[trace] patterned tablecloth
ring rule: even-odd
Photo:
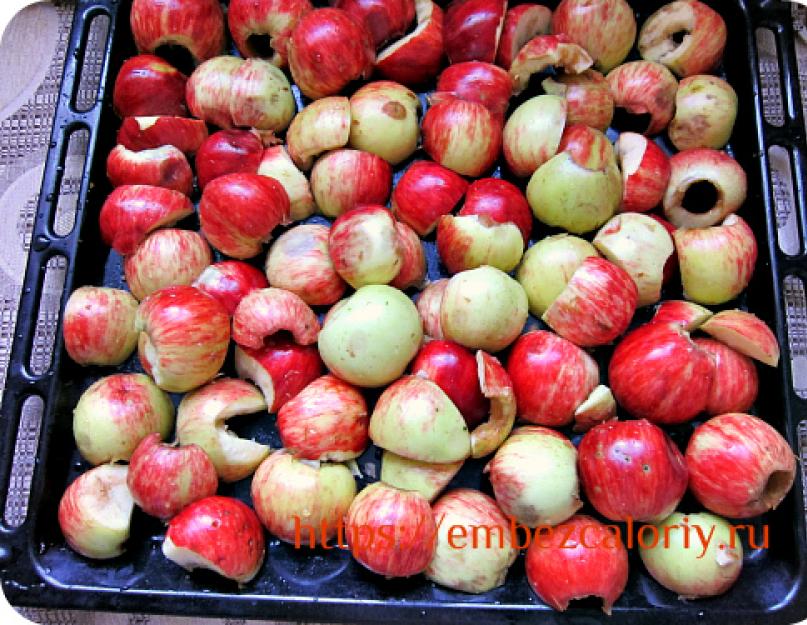
[[[0,67],[15,69],[4,72],[0,87],[0,247],[3,251],[0,255],[0,395],[3,391],[22,280],[50,134],[73,11],[70,0],[56,0],[51,3],[40,3],[25,9],[14,18],[0,44]],[[181,625],[194,623],[235,625],[246,621],[229,619],[195,619],[134,614],[115,614],[21,608],[18,612],[34,622],[58,625],[87,624],[112,625]],[[24,517],[38,434],[39,415],[35,402],[24,412],[17,444],[10,493],[4,514],[9,521]],[[807,300],[803,283],[795,280],[786,285],[788,320],[791,333],[795,388],[800,395],[807,397]],[[785,251],[799,248],[798,228],[787,151],[774,149],[771,154],[778,216],[780,244]],[[57,311],[64,269],[56,263],[51,269],[39,315],[33,361],[47,362],[57,329]],[[782,99],[775,43],[772,33],[762,30],[758,35],[766,116],[774,125],[783,121]],[[65,169],[56,228],[69,230],[74,214],[86,137],[77,136],[71,143]],[[794,27],[798,33],[799,68],[803,103],[807,101],[807,10],[794,4]],[[105,24],[97,20],[89,36],[86,64],[100,64]],[[98,85],[89,80],[81,88],[79,98],[92,102]],[[807,443],[807,428],[802,428],[802,451]]]

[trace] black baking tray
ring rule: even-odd
[[[83,390],[111,369],[81,368],[65,356],[58,332],[52,364],[42,375],[29,367],[45,270],[51,258],[63,256],[67,267],[60,312],[73,289],[86,283],[123,287],[121,258],[100,242],[97,216],[109,188],[103,170],[119,122],[112,111],[110,87],[123,60],[135,53],[128,26],[129,3],[112,0],[78,0],[37,213],[0,418],[0,510],[5,506],[22,405],[31,395],[42,398],[44,406],[27,516],[17,528],[0,519],[0,572],[4,594],[14,605],[256,618],[328,621],[402,621],[511,623],[524,621],[594,623],[604,619],[596,601],[575,602],[567,613],[555,613],[534,596],[526,583],[522,557],[515,562],[503,587],[478,596],[446,590],[419,577],[387,581],[363,569],[344,551],[299,551],[270,537],[265,564],[256,579],[242,588],[206,572],[187,573],[161,556],[163,525],[136,510],[128,553],[108,562],[93,562],[67,549],[56,522],[56,507],[66,485],[87,468],[74,447],[71,429],[72,409]],[[753,281],[738,301],[725,306],[751,309],[773,327],[783,348],[780,368],[759,367],[761,393],[755,412],[777,427],[797,451],[799,422],[807,413],[804,401],[792,389],[782,281],[791,275],[807,281],[805,255],[786,256],[777,248],[777,227],[767,149],[777,144],[791,151],[802,240],[806,240],[803,165],[806,147],[789,4],[776,2],[751,3],[745,0],[709,1],[728,23],[729,39],[722,71],[738,92],[740,109],[730,149],[749,175],[749,196],[741,213],[757,233],[761,252]],[[805,579],[805,515],[800,474],[791,493],[777,510],[751,522],[770,525],[770,549],[746,549],[745,566],[738,583],[724,597],[684,602],[649,578],[634,552],[627,590],[614,606],[611,623],[787,623],[807,618]],[[80,129],[90,133],[75,226],[66,236],[56,235],[54,222],[69,137]],[[754,32],[757,27],[770,28],[776,37],[783,76],[784,126],[774,128],[763,119],[759,67]],[[101,15],[109,18],[97,104],[82,113],[75,104],[90,22]],[[272,418],[264,414],[233,419],[235,431],[279,447]],[[480,474],[481,460],[466,465],[453,484],[490,489]],[[360,459],[364,484],[377,476],[379,451],[371,447]],[[249,500],[249,479],[221,487],[220,492]],[[430,279],[442,274],[432,238],[426,242]],[[694,423],[667,430],[684,446]],[[639,23],[663,1],[638,2]],[[595,350],[604,377],[610,348]],[[119,370],[140,370],[136,355]],[[536,224],[533,241],[550,232]],[[685,498],[681,509],[696,510],[695,502]],[[648,311],[640,311],[634,323],[648,319]],[[528,328],[542,325],[531,317]],[[665,297],[681,297],[674,288]],[[196,227],[192,218],[183,226]]]

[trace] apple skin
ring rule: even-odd
[[[127,59],[122,65],[115,79],[113,90],[113,108],[120,118],[140,116],[183,116],[187,114],[185,103],[185,89],[187,77],[168,62],[157,56],[149,54],[142,54]]]
[[[415,17],[415,9],[413,0],[330,0],[329,4],[334,7],[343,10],[364,24],[370,35],[375,49],[389,41],[396,39],[403,35]]]
[[[369,443],[368,432],[369,418],[366,403],[360,392],[353,386],[331,375],[326,375],[313,381],[280,408],[277,414],[277,427],[284,448],[298,458],[310,460],[342,462],[354,459],[362,453]]]
[[[616,155],[622,173],[623,193],[620,210],[624,212],[647,212],[660,204],[667,189],[671,173],[670,159],[656,144],[638,133],[625,132],[620,134],[615,144]]]
[[[327,153],[318,159],[311,172],[310,181],[313,196],[319,210],[328,217],[335,218],[363,204],[373,204],[384,205],[389,197],[392,186],[392,169],[387,161],[373,153],[350,149],[339,149]]]
[[[136,504],[148,514],[164,520],[170,519],[188,505],[198,500],[215,494],[218,487],[218,477],[213,463],[204,451],[197,445],[178,447],[161,443],[159,434],[153,433],[143,438],[133,453],[129,465],[127,484]]]
[[[265,276],[257,269],[241,261],[222,261],[208,266],[200,274],[193,283],[196,288],[217,300],[227,311],[231,316],[234,312],[239,302],[251,291],[268,287],[268,283]]]
[[[426,569],[435,554],[437,529],[431,507],[426,499],[416,492],[404,491],[376,482],[364,488],[352,502],[345,521],[349,532],[354,528],[349,538],[351,553],[358,562],[368,569],[387,578],[413,576]],[[393,528],[387,540],[380,539],[382,527]],[[369,531],[375,539],[370,540],[368,536]]]
[[[518,264],[523,254],[524,245],[518,228],[512,223],[497,223],[488,216],[471,215],[461,216],[445,215],[439,219],[437,233],[437,249],[441,260],[450,275],[482,266],[491,266],[506,272],[512,271]]]
[[[122,465],[106,464],[94,468],[82,474],[68,486],[59,503],[58,512],[58,520],[60,528],[69,546],[84,557],[95,559],[111,559],[123,553],[130,533],[130,525],[134,502],[126,484],[128,467]]]
[[[102,240],[121,255],[131,254],[150,232],[160,227],[169,226],[194,213],[193,205],[187,196],[177,191],[148,185],[124,185],[113,190],[101,207],[99,221]]]
[[[448,284],[448,279],[443,278],[433,282],[428,283],[418,297],[416,304],[418,312],[422,320],[423,330],[425,335],[432,339],[439,340],[444,339],[441,320],[441,309],[443,296]]]
[[[735,298],[746,288],[753,274],[757,256],[757,244],[753,232],[746,222],[734,213],[723,219],[723,224],[707,228],[677,229],[673,235],[678,257],[685,297],[690,300],[703,305],[716,305],[725,303]]]
[[[173,286],[156,291],[141,302],[137,314],[135,325],[139,334],[139,357],[144,370],[153,377],[159,387],[170,392],[186,392],[203,384],[214,377],[220,370],[226,357],[230,336],[230,318],[225,308],[216,300],[191,286]]]
[[[513,60],[519,51],[529,40],[538,35],[549,34],[552,11],[548,7],[536,4],[526,3],[508,8],[504,19],[496,57],[496,64],[508,71]]]
[[[293,119],[287,131],[286,137],[288,153],[295,165],[300,169],[306,171],[313,165],[314,157],[323,152],[345,146],[349,140],[351,121],[350,104],[348,98],[333,96],[314,101],[304,108]]]
[[[77,289],[70,295],[65,308],[62,324],[62,332],[65,349],[72,360],[81,365],[119,365],[131,355],[137,344],[137,333],[135,329],[135,320],[137,309],[137,301],[127,291],[103,287],[84,286]]]
[[[557,153],[567,115],[567,107],[563,98],[555,95],[541,95],[532,98],[521,104],[508,118],[503,131],[503,154],[510,170],[515,175],[521,177],[531,176],[537,169]]]
[[[263,243],[269,241],[272,231],[279,225],[288,223],[290,219],[290,201],[282,185],[274,179],[250,173],[233,173],[216,178],[206,186],[199,204],[199,215],[202,232],[213,247],[225,254],[237,259],[251,258],[261,252]]]
[[[424,574],[427,578],[447,588],[477,594],[486,592],[503,585],[509,568],[518,556],[518,551],[505,529],[509,522],[493,499],[476,490],[461,487],[445,494],[435,503],[432,509],[436,523],[440,523],[437,532],[436,551]],[[501,540],[494,530],[488,539],[483,531],[457,542],[449,529],[456,526],[464,528],[498,528],[502,535]]]
[[[127,283],[133,295],[139,300],[162,288],[179,285],[191,285],[212,261],[211,251],[205,239],[197,232],[168,228],[154,231],[138,246],[133,253],[124,259],[124,271]]]
[[[401,290],[412,288],[420,288],[426,279],[427,267],[425,253],[422,242],[415,231],[404,223],[396,222],[395,226],[398,245],[401,255],[401,269],[389,285]]]
[[[751,313],[739,310],[724,310],[705,320],[700,329],[738,352],[772,367],[777,367],[780,355],[779,344],[771,329],[760,319]]]
[[[612,93],[615,107],[621,107],[631,114],[650,114],[650,122],[642,134],[655,135],[665,129],[673,117],[678,83],[672,73],[663,65],[650,61],[632,61],[618,66],[609,72],[606,77]]]
[[[299,547],[311,546],[311,533],[317,546],[336,538],[339,523],[344,523],[344,518],[356,494],[356,482],[349,469],[343,464],[301,462],[283,449],[273,453],[261,463],[253,476],[251,486],[251,496],[257,515],[266,528],[279,539]],[[344,534],[341,538],[344,545]]]
[[[617,416],[617,408],[615,399],[609,387],[602,385],[598,385],[584,402],[577,407],[574,414],[574,424],[572,430],[575,432],[586,432],[596,425],[605,422],[615,419]]]
[[[278,67],[284,67],[287,63],[287,46],[291,33],[301,17],[313,9],[309,0],[230,0],[227,14],[229,30],[235,44],[242,56],[247,57],[261,56],[250,42],[250,35],[266,35],[270,37],[271,55],[268,59]]]
[[[591,356],[569,341],[550,332],[537,330],[524,333],[514,344],[507,362],[507,371],[512,381],[517,403],[519,418],[533,424],[554,427],[562,427],[572,422],[575,411],[593,391],[599,382],[599,368]]]
[[[673,323],[678,325],[688,332],[691,332],[697,329],[712,316],[712,312],[700,305],[682,300],[669,300],[661,303],[657,308],[652,319],[653,322]]]
[[[383,77],[409,86],[422,85],[435,76],[439,71],[444,55],[444,38],[443,34],[444,14],[442,9],[431,0],[414,0],[417,25],[413,31],[381,51],[377,56],[375,68]]]
[[[662,429],[645,419],[626,421],[610,421],[596,426],[584,434],[578,448],[580,477],[583,489],[593,507],[606,518],[616,521],[631,519],[644,522],[658,522],[674,511],[687,488],[687,464],[677,446]]]
[[[157,148],[135,152],[119,144],[109,154],[106,167],[107,177],[113,187],[138,184],[162,187],[190,195],[193,189],[193,173],[184,154],[174,146],[167,145]]]
[[[636,36],[637,28],[633,10],[625,0],[562,0],[552,15],[552,32],[556,34],[564,34],[573,42],[581,46],[591,55],[597,69],[606,72],[621,64],[633,46]],[[597,28],[592,28],[593,23],[597,24]]]
[[[369,78],[375,61],[375,50],[370,33],[365,25],[341,9],[321,8],[312,10],[301,17],[291,34],[287,48],[289,67],[294,81],[304,95],[312,99],[317,99],[337,94],[353,80]]]
[[[267,176],[273,178],[283,186],[289,198],[290,204],[290,216],[292,221],[300,221],[312,215],[315,211],[316,207],[308,179],[294,162],[284,146],[273,146],[265,149],[257,171],[258,175]]]
[[[697,148],[722,149],[728,142],[733,130],[737,114],[738,100],[735,90],[725,81],[715,76],[705,75],[692,75],[680,81],[676,97],[676,113],[669,126],[668,133],[671,141],[678,150]]]
[[[478,103],[455,99],[450,99],[438,103],[428,109],[422,121],[423,148],[432,159],[445,167],[465,176],[478,177],[492,167],[501,150],[502,142],[502,125],[486,107]]]
[[[454,342],[443,340],[431,340],[422,347],[412,364],[411,371],[414,376],[427,377],[440,387],[459,410],[467,423],[469,429],[472,429],[483,421],[488,414],[490,402],[486,399],[481,390],[476,360],[470,351]]]
[[[481,350],[477,350],[476,357],[479,384],[483,394],[490,402],[489,416],[487,420],[474,428],[471,434],[471,457],[476,458],[482,458],[492,453],[499,448],[512,430],[516,416],[516,402],[513,385],[507,372],[496,357],[492,356]]]
[[[336,271],[330,257],[328,240],[331,229],[321,224],[301,224],[285,232],[270,247],[265,266],[267,279],[272,286],[294,292],[309,306],[331,305],[337,302],[343,295],[346,289],[346,284]]]
[[[170,432],[174,423],[174,409],[169,397],[154,384],[149,377],[142,374],[115,374],[98,380],[83,392],[73,412],[73,432],[77,447],[83,458],[94,465],[129,459],[137,446],[144,437],[154,432],[159,433],[160,438],[165,438]]]
[[[614,100],[607,82],[601,73],[592,69],[588,69],[578,74],[561,74],[554,77],[548,77],[541,83],[546,94],[561,96],[566,101],[567,123],[571,125],[576,124],[583,124],[605,132],[610,125],[614,114]]]
[[[233,316],[233,340],[240,346],[255,349],[259,349],[265,345],[265,340],[275,334],[282,331],[290,332],[295,342],[301,345],[310,345],[316,343],[320,325],[318,319],[312,310],[298,295],[283,289],[270,287],[250,292],[240,301]]]
[[[460,461],[453,463],[432,463],[409,459],[384,449],[382,456],[382,461],[380,481],[388,485],[406,491],[417,492],[430,502],[434,500],[450,482],[458,472],[465,461]]]
[[[186,48],[197,64],[217,55],[224,49],[225,41],[224,18],[220,3],[216,0],[170,0],[166,1],[152,0],[134,0],[131,7],[130,25],[135,44],[141,53],[153,53],[162,45],[177,45]]]
[[[542,320],[560,335],[580,346],[587,347],[608,344],[626,331],[632,319],[638,303],[638,288],[628,273],[613,263],[599,257],[588,257],[574,273],[565,288],[542,316]]]
[[[512,92],[512,81],[507,71],[491,63],[476,61],[467,61],[450,65],[439,76],[435,91],[429,98],[432,104],[444,99],[453,97],[468,101],[480,103],[488,108],[495,118],[503,122]]]
[[[556,610],[565,612],[571,600],[593,596],[602,598],[602,609],[605,614],[610,615],[613,604],[621,595],[627,583],[629,570],[627,550],[611,528],[586,515],[576,515],[557,527],[549,539],[540,538],[532,543],[527,552],[525,563],[527,579],[531,587],[542,600]],[[592,548],[589,544],[598,545]]]
[[[165,145],[172,145],[187,155],[193,154],[197,151],[208,136],[207,127],[203,120],[172,116],[141,116],[139,117],[128,117],[124,119],[117,133],[117,143],[133,151],[137,151],[158,148]]]
[[[163,554],[170,560],[188,570],[199,568],[209,569],[240,584],[247,583],[255,577],[262,566],[265,554],[265,544],[262,526],[254,511],[241,501],[230,497],[212,496],[194,502],[185,508],[169,522],[162,548]]]
[[[521,190],[513,184],[505,180],[494,178],[483,178],[472,182],[467,188],[464,205],[457,215],[462,216],[476,215],[489,217],[493,222],[501,224],[511,223],[518,227],[526,249],[532,229],[533,219],[527,200]]]
[[[706,408],[706,412],[711,415],[718,415],[733,412],[745,412],[750,409],[756,399],[758,391],[758,376],[753,361],[746,356],[716,340],[705,338],[695,338],[694,341],[698,348],[707,353],[711,357],[713,364],[713,382]]]
[[[796,457],[787,441],[771,426],[757,417],[740,413],[729,413],[714,417],[696,428],[687,446],[686,459],[690,474],[690,489],[698,501],[710,511],[731,518],[748,518],[757,516],[777,507],[792,487],[798,465]]]
[[[639,51],[643,58],[662,63],[679,76],[686,77],[696,74],[706,74],[716,68],[721,61],[727,38],[727,27],[722,17],[713,9],[698,0],[669,2],[647,18],[641,29],[637,43]],[[684,32],[683,40],[679,43],[674,38],[674,34]]]
[[[494,62],[507,8],[507,0],[452,0],[445,11],[445,24],[444,47],[450,64],[456,64],[468,61]]]
[[[687,422],[706,409],[713,380],[713,365],[709,356],[698,348],[690,339],[687,332],[678,324],[655,322],[640,327],[630,333],[617,345],[609,365],[608,377],[610,386],[619,404],[634,417],[646,419],[654,423],[669,425]]]
[[[392,209],[397,219],[408,225],[420,236],[426,236],[432,232],[441,216],[450,213],[463,197],[469,185],[467,181],[456,173],[436,163],[428,161],[417,161],[406,170],[397,183],[392,193]]]
[[[509,70],[514,86],[514,94],[518,95],[526,89],[533,74],[543,72],[551,67],[562,68],[566,73],[573,74],[581,73],[592,66],[593,60],[586,50],[574,43],[567,36],[562,35],[538,35],[527,42],[519,51],[513,60]]]
[[[231,104],[235,76],[244,63],[243,59],[229,55],[221,55],[208,60],[198,66],[191,75],[186,86],[186,99],[189,111],[194,116],[210,124],[226,129],[232,126]]]
[[[263,157],[264,147],[256,133],[247,130],[231,129],[216,132],[208,137],[197,152],[195,159],[195,163],[199,187],[202,191],[210,181],[224,175],[234,173],[256,173]]]

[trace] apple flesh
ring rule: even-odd
[[[494,62],[502,30],[507,4],[506,0],[452,0],[445,11],[445,31],[444,44],[446,55],[450,64],[456,64],[468,61]]]
[[[705,338],[695,338],[694,341],[698,348],[707,353],[711,357],[713,364],[713,381],[705,411],[712,416],[733,412],[745,412],[750,409],[757,397],[758,389],[758,377],[753,361],[749,358],[718,341]]]
[[[779,345],[775,335],[763,321],[751,313],[738,310],[729,310],[720,312],[706,320],[700,327],[706,333],[742,354],[772,367],[777,367],[780,355]]]
[[[456,173],[439,164],[428,161],[417,161],[408,168],[398,181],[392,193],[392,209],[397,219],[408,225],[420,236],[426,236],[432,232],[441,216],[449,214],[460,201],[468,188],[468,182]]]
[[[377,56],[375,68],[385,78],[410,86],[421,85],[433,78],[439,71],[444,53],[443,29],[444,17],[443,10],[431,0],[414,0],[417,24],[413,31],[381,51]]]
[[[555,95],[542,95],[531,98],[519,106],[508,118],[503,131],[503,154],[510,170],[515,175],[521,177],[531,176],[537,169],[557,153],[567,115],[567,107],[563,98]]]
[[[197,179],[200,189],[204,190],[209,182],[224,175],[234,173],[256,173],[261,162],[264,150],[263,143],[255,132],[246,130],[230,129],[216,132],[208,137],[196,154],[195,163],[197,174]]]
[[[522,47],[535,36],[549,34],[552,11],[548,7],[537,4],[526,3],[508,8],[504,20],[496,58],[496,64],[508,71],[513,60]]]
[[[432,463],[409,459],[384,449],[382,456],[382,460],[380,480],[387,485],[406,491],[412,491],[418,493],[430,502],[434,500],[450,482],[462,467],[464,461],[459,461],[452,463]]]
[[[373,153],[350,149],[338,149],[330,152],[319,158],[311,171],[310,184],[314,199],[319,210],[327,217],[335,218],[360,205],[369,204],[384,205],[389,197],[392,186],[392,169],[387,161]]]
[[[194,282],[193,286],[217,300],[232,315],[241,299],[253,290],[265,288],[269,286],[265,276],[258,269],[241,261],[222,261],[206,267]]]
[[[562,68],[567,74],[578,74],[590,68],[593,64],[593,60],[586,50],[574,43],[564,35],[538,35],[525,44],[514,58],[509,70],[513,83],[514,94],[518,95],[526,89],[533,74],[544,72],[551,67]]]
[[[295,165],[301,170],[306,171],[310,169],[316,156],[323,152],[336,149],[345,146],[349,140],[351,121],[350,104],[348,98],[335,96],[317,100],[302,109],[293,119],[286,133],[286,137],[288,153]]]
[[[569,125],[582,124],[605,132],[610,125],[614,114],[614,100],[607,82],[601,73],[592,69],[588,69],[578,74],[563,74],[547,78],[541,83],[545,93],[562,97],[566,103],[566,120]]]
[[[422,321],[423,329],[425,335],[432,339],[440,340],[444,338],[441,320],[441,311],[442,301],[446,287],[448,286],[448,279],[444,278],[433,282],[429,282],[420,294],[416,302],[417,309]]]
[[[312,215],[316,211],[316,206],[308,179],[294,162],[285,146],[273,146],[265,149],[257,170],[258,175],[271,177],[281,184],[287,193],[290,203],[290,217],[292,221],[300,221]]]
[[[183,116],[187,114],[185,103],[185,90],[187,77],[168,62],[157,56],[149,54],[142,54],[127,59],[122,65],[115,79],[112,98],[114,110],[120,118],[139,116]]]
[[[278,67],[284,67],[287,62],[287,46],[291,33],[301,17],[313,9],[309,0],[230,0],[227,13],[229,30],[237,48],[243,57],[265,57]],[[261,46],[263,37],[269,38],[268,46]]]
[[[624,212],[648,212],[661,203],[667,189],[671,173],[670,159],[656,144],[640,134],[629,132],[620,133],[614,147],[622,175],[623,189],[622,201],[620,209]]]
[[[208,136],[207,126],[203,120],[174,116],[141,116],[124,118],[117,135],[117,143],[133,151],[138,151],[158,148],[167,145],[172,145],[187,155],[195,154]]]
[[[612,93],[615,107],[624,109],[630,115],[648,115],[650,119],[648,125],[641,134],[654,135],[665,129],[674,116],[675,100],[678,84],[672,73],[663,65],[650,61],[632,61],[618,66],[611,70],[606,77]]]
[[[184,154],[174,146],[168,145],[157,148],[135,152],[121,145],[117,145],[110,153],[107,160],[106,171],[110,184],[114,187],[126,185],[148,185],[167,188],[187,195],[191,194],[193,187],[193,173]]]
[[[573,432],[586,432],[597,424],[609,421],[617,417],[617,408],[615,399],[609,387],[602,385],[598,385],[584,402],[577,407],[574,414],[574,421]]]
[[[676,113],[669,126],[668,133],[671,141],[678,150],[697,148],[721,149],[727,144],[732,133],[737,114],[738,100],[735,90],[725,81],[715,76],[705,75],[691,75],[681,81],[676,94]]]

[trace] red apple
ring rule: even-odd
[[[707,320],[712,316],[712,312],[700,305],[682,300],[669,300],[661,303],[658,307],[652,319],[653,322],[673,323],[679,325],[689,333],[697,329]]]
[[[290,216],[292,221],[299,221],[305,219],[313,214],[316,208],[308,179],[297,167],[284,146],[273,146],[265,149],[257,171],[258,175],[267,176],[273,178],[283,186],[289,198],[290,204]]]
[[[529,40],[538,35],[549,34],[550,30],[551,10],[546,6],[535,4],[526,3],[508,8],[505,16],[496,57],[496,63],[504,69],[509,70],[513,60],[519,51]]]
[[[186,98],[188,107],[192,115],[221,128],[230,128],[233,124],[231,108],[234,80],[236,74],[244,63],[243,59],[229,55],[221,55],[213,58],[199,65],[191,75],[186,87]]]
[[[487,107],[496,119],[503,121],[512,93],[512,81],[507,71],[493,64],[479,61],[468,61],[450,65],[439,76],[435,92],[429,96],[430,102],[434,104],[444,99],[453,97],[472,102],[476,102]]]
[[[313,100],[337,94],[352,81],[370,76],[375,59],[375,50],[370,33],[364,25],[341,9],[321,8],[309,12],[302,16],[292,32],[287,49],[288,59],[292,77],[302,93]]]
[[[163,46],[172,45],[186,48],[197,64],[221,53],[225,44],[224,19],[220,3],[216,0],[186,0],[180,1],[146,0],[134,0],[131,7],[130,24],[133,37],[139,51],[153,53]]]
[[[162,187],[190,195],[193,188],[193,173],[184,154],[174,146],[167,145],[157,148],[135,152],[121,145],[117,145],[110,153],[107,160],[106,173],[111,185],[115,187],[126,185],[148,185]]]
[[[218,477],[213,463],[204,451],[197,445],[179,447],[161,443],[159,434],[151,434],[143,438],[131,457],[127,479],[127,484],[134,500],[147,514],[166,520],[174,516],[188,505],[198,500],[215,494],[218,486]]]
[[[757,516],[777,507],[792,487],[798,465],[796,456],[788,443],[774,428],[758,417],[740,413],[729,413],[713,418],[696,428],[687,446],[686,459],[690,474],[690,489],[701,504],[711,511],[732,518],[745,518]]]
[[[486,216],[491,218],[494,222],[502,224],[511,223],[517,226],[521,234],[526,248],[532,229],[533,218],[528,204],[524,195],[518,187],[505,180],[494,178],[484,178],[472,182],[467,188],[464,205],[457,215],[463,216],[470,215]]]
[[[594,508],[606,518],[617,521],[631,519],[635,521],[654,522],[662,520],[675,510],[687,487],[687,465],[677,446],[662,429],[645,419],[632,421],[611,421],[595,426],[584,435],[578,447],[580,476],[584,491]]]
[[[385,204],[390,195],[392,184],[392,170],[388,162],[377,155],[359,150],[341,149],[332,151],[324,155],[315,163],[310,176],[311,189],[316,203],[321,212],[329,217],[337,217],[361,204]]]
[[[614,100],[607,82],[602,74],[592,69],[588,69],[578,74],[561,74],[554,77],[548,77],[541,83],[546,94],[561,96],[565,99],[567,106],[567,123],[571,125],[576,124],[583,124],[605,132],[610,125],[614,114]]]
[[[196,152],[208,136],[207,126],[202,120],[171,116],[154,116],[148,117],[128,117],[124,119],[117,135],[117,143],[131,150],[136,151],[158,148],[165,145],[172,145],[186,154],[192,154]]]
[[[229,29],[235,44],[243,57],[265,57],[278,67],[285,67],[287,60],[287,45],[292,32],[301,17],[313,9],[310,0],[230,0],[227,15]],[[268,38],[268,45],[264,46],[261,41],[264,37]]]
[[[649,115],[650,120],[643,134],[654,135],[665,129],[673,117],[678,83],[670,71],[662,65],[649,61],[632,61],[619,66],[610,71],[606,77],[612,93],[615,107],[624,109],[627,113],[635,115]]]
[[[268,287],[268,283],[264,274],[254,267],[240,261],[224,261],[207,266],[193,283],[196,288],[217,300],[232,315],[240,301],[251,291]]]
[[[516,418],[516,402],[513,385],[508,374],[497,358],[479,349],[476,354],[477,369],[480,387],[483,394],[490,402],[489,416],[487,420],[474,428],[471,434],[471,457],[480,458],[488,455],[498,449],[510,433]]]
[[[126,291],[103,287],[84,286],[75,290],[68,299],[64,312],[62,324],[62,332],[65,348],[71,359],[81,365],[119,365],[131,355],[137,344],[137,333],[135,329],[135,320],[137,308],[137,301]]]
[[[468,61],[482,61],[488,63],[494,62],[502,30],[507,4],[506,0],[452,0],[445,11],[445,49],[449,62],[453,64]]]
[[[705,411],[712,416],[731,412],[743,412],[749,410],[756,399],[758,391],[758,377],[753,361],[749,358],[716,340],[704,338],[697,338],[693,340],[699,348],[710,356],[713,363],[713,381]]]
[[[562,68],[566,73],[573,74],[581,73],[592,66],[593,60],[587,52],[564,35],[538,35],[525,44],[514,58],[511,64],[509,71],[513,81],[515,94],[519,94],[527,88],[531,76],[536,73],[542,72],[551,67]]]
[[[647,212],[660,204],[667,188],[671,172],[670,159],[656,144],[640,134],[630,132],[620,133],[615,145],[616,156],[622,173],[623,189],[621,211]]]
[[[320,326],[316,316],[309,306],[297,295],[289,291],[271,287],[252,291],[245,296],[238,305],[233,316],[233,340],[240,346],[258,349],[264,346],[266,339],[279,332],[286,331],[291,333],[296,343],[303,345],[310,345],[316,342]]]
[[[230,321],[228,313],[218,301],[191,286],[176,286],[159,290],[141,302],[136,319],[136,327],[139,332],[139,357],[144,370],[153,377],[158,386],[170,392],[185,392],[204,384],[218,373],[225,360],[230,337]]]
[[[428,337],[439,340],[444,338],[441,321],[441,309],[443,296],[448,284],[448,279],[441,279],[429,283],[420,294],[416,302],[419,315],[421,318],[424,332]]]
[[[378,53],[375,67],[383,77],[409,86],[423,84],[436,75],[443,59],[443,27],[444,15],[442,9],[431,0],[414,0],[417,24],[413,31]]]
[[[742,354],[775,368],[778,364],[780,354],[779,345],[776,337],[766,323],[751,313],[738,310],[724,310],[705,320],[700,327],[703,331]]]
[[[434,229],[440,216],[450,213],[465,194],[468,184],[462,177],[441,165],[428,161],[417,161],[410,166],[396,184],[392,194],[392,209],[397,219],[405,223],[421,236],[426,236]]]
[[[312,102],[295,116],[287,131],[286,137],[288,153],[296,166],[304,171],[310,169],[314,161],[314,157],[323,152],[343,147],[348,143],[351,123],[350,103],[347,97],[329,97]]]
[[[265,553],[263,529],[254,511],[241,501],[230,497],[210,496],[192,503],[170,521],[162,549],[164,556],[189,571],[198,568],[208,569],[241,584],[249,582],[256,576],[262,565]]]
[[[188,197],[180,192],[148,185],[125,185],[117,188],[108,196],[101,208],[99,218],[101,234],[104,242],[123,255],[131,254],[150,232],[158,228],[171,225],[193,213],[194,209]]]
[[[216,132],[208,137],[197,152],[195,162],[198,184],[202,191],[211,180],[227,174],[236,173],[256,173],[263,157],[264,149],[263,145],[257,134],[251,131],[234,129]]]
[[[376,49],[388,41],[396,39],[405,33],[415,16],[415,9],[413,0],[330,0],[329,4],[334,7],[343,10],[364,24],[371,36],[373,44]]]
[[[157,56],[144,54],[129,58],[122,65],[115,80],[113,91],[113,106],[117,114],[122,118],[140,116],[183,116],[187,114],[185,103],[185,86],[188,78],[169,63]]]
[[[401,255],[401,267],[398,273],[389,284],[395,288],[402,290],[421,287],[426,277],[427,267],[425,252],[421,241],[416,232],[406,224],[396,221],[395,228],[398,245]]]

